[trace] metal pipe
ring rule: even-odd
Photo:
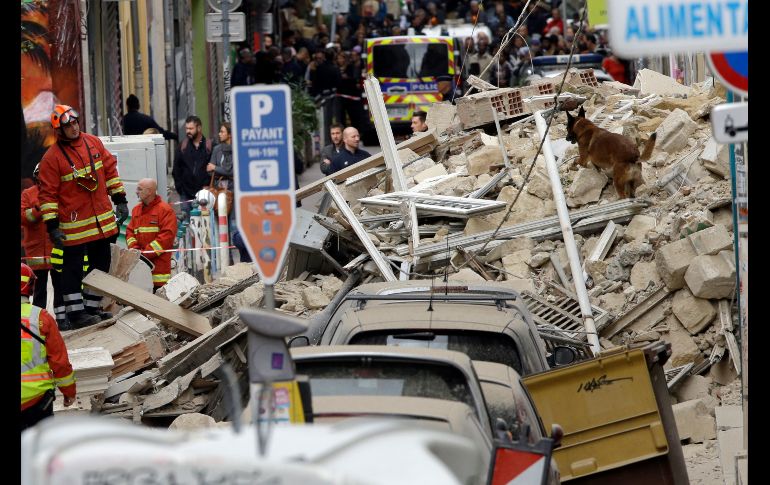
[[[583,318],[588,341],[591,346],[594,355],[598,355],[601,350],[590,303],[580,262],[579,253],[575,242],[568,210],[555,159],[547,132],[546,122],[542,115],[542,110],[534,113],[538,132],[543,142],[543,154],[545,159],[561,229],[570,265],[573,280]]]
[[[264,291],[263,295],[264,295],[265,308],[269,310],[274,310],[275,306],[274,285],[270,284],[266,284],[264,287]]]

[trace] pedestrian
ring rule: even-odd
[[[249,48],[245,47],[239,51],[239,56],[238,60],[233,68],[231,79],[231,87],[253,85],[256,81],[256,60],[253,54]]]
[[[323,62],[317,65],[310,75],[310,95],[314,97],[320,97],[323,108],[324,126],[331,126],[334,115],[337,111],[336,90],[340,83],[341,79],[340,70],[334,62],[336,56],[336,52],[334,48],[328,48],[323,51]],[[325,141],[326,145],[331,142],[328,138]]]
[[[331,162],[334,157],[340,153],[344,146],[342,139],[343,126],[338,123],[333,123],[330,128],[330,133],[331,143],[324,147],[321,152],[321,160],[320,169],[323,174],[328,175],[331,173]]]
[[[420,132],[424,132],[428,131],[428,125],[426,124],[427,114],[425,111],[420,110],[414,112],[412,116],[411,123],[411,128],[414,135]]]
[[[189,219],[189,213],[192,206],[190,202],[195,198],[196,193],[209,183],[210,177],[206,170],[212,151],[212,144],[211,140],[206,139],[202,132],[202,123],[199,117],[192,115],[185,119],[185,131],[186,137],[182,140],[177,148],[172,170],[172,176],[174,180],[176,190],[182,202],[182,211],[185,219]]]
[[[20,288],[21,300],[21,417],[20,428],[21,432],[42,420],[53,415],[54,389],[58,387],[64,397],[63,401],[64,407],[69,407],[75,402],[76,394],[75,376],[68,358],[66,346],[53,317],[44,309],[30,303],[29,299],[35,285],[35,275],[30,267],[22,263]]]
[[[455,93],[456,89],[456,85],[454,77],[450,75],[442,75],[437,77],[437,85],[438,91],[441,96],[441,101],[447,101],[454,102]]]
[[[137,183],[136,194],[140,201],[132,210],[131,219],[126,229],[126,243],[129,249],[137,249],[142,252],[142,256],[152,264],[153,293],[168,282],[171,276],[171,253],[168,249],[173,249],[174,242],[177,231],[177,220],[174,210],[157,193],[157,181],[150,178],[144,178]]]
[[[62,261],[57,262],[62,271],[61,288],[66,314],[72,327],[79,328],[97,323],[110,315],[101,311],[100,304],[102,297],[82,284],[84,256],[88,256],[89,270],[109,271],[111,259],[110,243],[115,242],[119,233],[119,228],[128,216],[126,193],[118,173],[116,159],[104,146],[100,138],[80,131],[79,115],[71,106],[56,104],[50,120],[57,140],[45,153],[40,163],[39,180],[40,184],[39,199],[42,216],[54,249],[62,249]],[[113,213],[112,204],[116,207]]]
[[[343,139],[344,149],[337,154],[332,161],[330,173],[334,173],[348,166],[356,163],[371,156],[369,152],[358,148],[360,143],[360,135],[357,129],[353,127],[347,127],[343,132]]]
[[[127,113],[123,117],[122,123],[124,135],[138,135],[143,134],[150,129],[156,129],[157,133],[161,133],[166,140],[178,140],[177,134],[166,130],[159,126],[157,122],[151,117],[138,111],[140,107],[139,99],[134,94],[130,94],[126,100]]]
[[[217,188],[230,190],[233,195],[232,200],[235,201],[235,189],[233,175],[232,141],[231,126],[230,122],[223,122],[220,127],[218,134],[219,142],[213,149],[210,160],[206,167],[207,173],[214,174],[215,182]],[[229,240],[232,241],[234,232],[236,231],[236,208],[234,203],[232,207],[228,209],[228,229],[230,236]]]

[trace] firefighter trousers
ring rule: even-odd
[[[95,268],[107,273],[109,270],[111,260],[110,243],[116,238],[105,238],[73,246],[64,246],[63,251],[63,270],[61,276],[61,283],[63,298],[66,314],[70,315],[85,311],[91,314],[98,314],[100,310],[101,296],[90,290],[82,287],[82,280],[84,276],[83,265],[84,255],[88,255],[89,272]]]

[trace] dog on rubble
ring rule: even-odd
[[[619,198],[634,197],[637,187],[643,183],[641,160],[648,160],[652,153],[656,139],[656,132],[652,133],[645,145],[641,157],[638,147],[628,137],[613,133],[598,126],[586,118],[584,108],[581,106],[577,117],[573,117],[567,110],[567,142],[578,144],[579,156],[576,162],[585,168],[590,160],[597,169],[605,170],[612,173],[613,183]]]

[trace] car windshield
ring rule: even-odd
[[[402,43],[396,44],[377,45],[373,47],[372,57],[373,61],[373,73],[376,78],[408,78],[413,79],[425,77],[433,77],[449,74],[449,67],[448,46],[444,43]]]
[[[407,330],[380,332],[363,332],[354,336],[348,343],[352,345],[382,345],[406,347],[435,348],[463,352],[473,360],[479,360],[500,363],[511,367],[521,374],[522,370],[522,362],[515,342],[505,334],[487,332],[455,331],[434,329],[429,331],[413,331]]]
[[[421,362],[407,362],[383,360],[367,356],[362,358],[326,360],[296,360],[297,373],[307,375],[310,381],[312,396],[392,396],[421,397],[461,402],[469,405],[472,409],[476,408],[466,377],[459,369],[446,365]]]

